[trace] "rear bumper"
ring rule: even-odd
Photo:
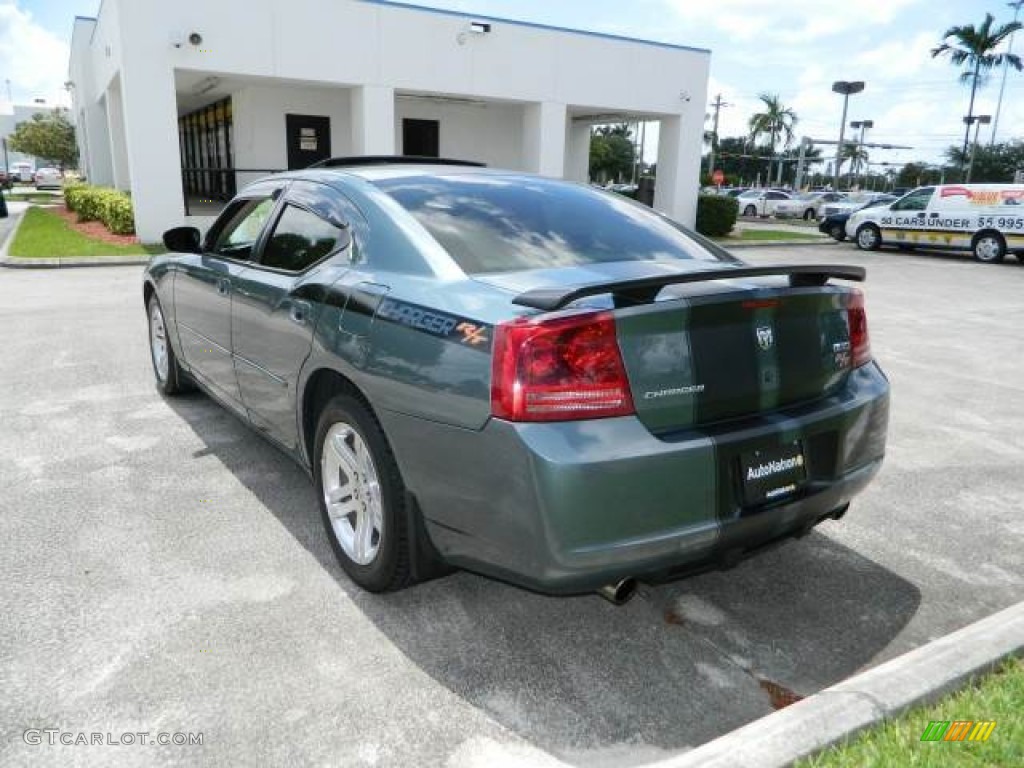
[[[718,560],[732,561],[771,541],[802,532],[843,509],[869,483],[881,466],[887,431],[889,386],[879,368],[873,363],[852,373],[842,390],[809,406],[794,408],[723,427],[655,437],[635,417],[555,424],[514,424],[492,419],[482,431],[459,430],[392,413],[380,414],[409,488],[419,501],[432,542],[448,562],[548,593],[581,593],[625,577],[652,577]],[[803,441],[809,483],[793,496],[762,508],[748,509],[741,503],[739,455],[752,450],[770,448],[796,440]]]

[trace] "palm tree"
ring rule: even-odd
[[[868,162],[869,158],[869,153],[861,144],[848,142],[843,145],[840,155],[842,159],[851,161],[848,186],[852,187],[854,178],[859,177],[862,166]]]
[[[783,147],[788,148],[792,141],[794,134],[794,129],[798,121],[796,113],[790,108],[783,105],[779,96],[763,92],[759,97],[764,106],[764,111],[752,115],[749,122],[751,140],[756,142],[758,138],[767,135],[769,139],[769,168],[768,178],[770,183],[772,166],[777,142],[779,138],[783,138]],[[780,159],[780,176],[782,164]]]
[[[1010,53],[993,53],[1001,44],[1023,25],[1018,21],[1004,24],[993,30],[994,17],[987,12],[984,22],[976,29],[974,25],[954,26],[945,32],[942,43],[931,51],[933,58],[948,54],[951,61],[956,67],[966,67],[961,76],[962,82],[971,84],[971,94],[961,157],[966,157],[974,115],[976,92],[983,72],[1006,64],[1020,71],[1023,65],[1020,57]]]

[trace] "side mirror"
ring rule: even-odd
[[[173,252],[201,254],[201,237],[199,229],[192,227],[178,227],[166,231],[163,235],[163,243],[168,250]]]

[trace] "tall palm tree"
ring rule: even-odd
[[[854,177],[860,178],[862,166],[869,161],[869,153],[864,147],[857,143],[844,143],[840,154],[843,160],[851,160],[848,185],[852,187]]]
[[[993,29],[994,17],[988,12],[981,26],[967,25],[951,27],[943,36],[943,42],[931,51],[933,58],[948,55],[953,65],[965,68],[961,76],[962,82],[971,84],[971,94],[961,157],[966,157],[974,114],[976,93],[983,73],[1005,64],[1011,66],[1020,71],[1023,65],[1020,57],[1011,53],[994,53],[1002,42],[1023,26],[1020,22],[1011,22]]]
[[[749,121],[749,126],[751,139],[754,143],[761,137],[767,135],[769,139],[769,168],[768,178],[770,183],[773,162],[776,152],[776,145],[779,139],[783,139],[783,147],[788,148],[792,142],[794,131],[798,118],[794,110],[783,105],[779,96],[763,92],[759,97],[764,106],[764,111],[752,115]],[[779,165],[781,170],[782,164],[781,159]]]

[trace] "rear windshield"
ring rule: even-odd
[[[470,175],[462,176],[394,178],[376,180],[376,184],[408,210],[450,254],[464,272],[471,274],[501,272],[613,262],[691,259],[718,260],[678,226],[626,199],[579,185],[531,177],[509,177],[494,175]]]

